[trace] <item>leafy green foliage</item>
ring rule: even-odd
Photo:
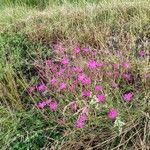
[[[63,127],[57,125],[56,123],[49,119],[44,119],[44,115],[39,111],[37,110],[33,110],[26,112],[10,112],[5,108],[1,107],[0,110],[0,125],[1,129],[0,136],[0,148],[3,149],[12,149],[16,150],[20,149],[22,150],[31,149],[36,150],[44,147],[45,146],[50,146],[54,141],[55,140],[59,140],[61,139],[64,128],[61,128]]]
[[[0,35],[0,55],[1,55],[0,59],[1,63],[0,68],[0,76],[2,77],[5,72],[5,67],[7,63],[19,73],[20,71],[29,76],[30,72],[34,73],[32,70],[32,64],[37,55],[36,54],[40,52],[42,58],[43,57],[45,56],[48,57],[51,55],[51,50],[49,49],[45,46],[40,43],[34,43],[31,41],[29,39],[25,33],[21,32],[16,32],[18,33],[13,32],[9,31],[11,32],[5,32],[1,34]]]

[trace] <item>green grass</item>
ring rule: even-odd
[[[39,79],[36,75],[33,65],[33,63],[37,58],[44,59],[52,57],[52,44],[59,41],[63,42],[68,50],[77,43],[99,49],[105,52],[113,52],[120,49],[128,56],[129,52],[132,65],[132,71],[136,74],[142,76],[146,73],[150,73],[150,66],[149,59],[144,60],[135,57],[138,51],[142,48],[150,53],[149,33],[150,35],[150,0],[85,0],[81,1],[77,0],[23,0],[1,0],[0,3],[0,119],[0,149],[4,150],[7,149],[22,150],[31,149],[35,150],[53,147],[53,149],[63,149],[68,150],[81,148],[90,150],[93,147],[97,147],[97,149],[117,149],[118,147],[122,149],[140,149],[147,150],[149,143],[149,117],[150,111],[149,102],[150,92],[149,88],[150,84],[150,80],[139,82],[135,85],[145,89],[141,93],[135,90],[136,94],[136,100],[130,108],[124,111],[124,104],[120,104],[116,103],[122,113],[121,120],[127,121],[123,129],[122,133],[118,134],[118,128],[113,128],[113,122],[109,122],[104,118],[99,117],[99,120],[94,117],[90,119],[98,126],[97,128],[92,124],[88,124],[85,129],[81,130],[73,129],[70,124],[74,118],[64,127],[56,123],[57,116],[61,117],[63,109],[57,114],[51,114],[46,109],[46,112],[37,110],[33,105],[42,97],[38,95],[34,96],[30,95],[26,92],[27,87],[38,82]],[[119,91],[115,90],[113,95],[109,95],[109,101],[119,99]],[[109,55],[104,58],[109,61],[118,61],[114,55]],[[121,91],[134,87],[123,84]],[[107,84],[103,84],[106,88],[107,93],[111,93],[111,90]],[[67,117],[72,116],[68,112]]]
[[[0,147],[2,150],[5,149],[20,149],[22,150],[31,149],[35,150],[40,148],[49,147],[51,146],[53,141],[56,140],[60,140],[64,128],[55,124],[49,120],[44,119],[43,115],[40,112],[33,110],[27,112],[21,111],[23,112],[12,112],[8,110],[7,111],[4,107],[0,107],[0,118],[1,116],[0,123],[1,128],[0,137]]]

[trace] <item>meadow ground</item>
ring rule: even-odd
[[[150,0],[48,0],[0,0],[0,149],[5,150],[37,150],[39,149],[64,150],[148,150],[150,147]]]

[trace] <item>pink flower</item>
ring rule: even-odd
[[[35,86],[32,86],[28,88],[28,92],[31,93],[33,93],[35,90]]]
[[[125,80],[130,81],[132,78],[130,74],[126,73],[124,73],[123,76]]]
[[[98,55],[97,54],[97,51],[93,51],[92,54],[94,56]]]
[[[111,108],[108,113],[108,118],[112,119],[116,119],[118,115],[118,112],[116,108]]]
[[[124,100],[129,102],[130,101],[132,100],[134,95],[133,94],[132,92],[128,92],[124,94],[123,93],[123,98]]]
[[[150,74],[146,73],[142,76],[144,76],[144,79],[146,79],[150,77]]]
[[[62,43],[58,43],[54,45],[54,49],[59,52],[63,52],[65,49]]]
[[[56,78],[52,78],[54,79],[51,79],[50,83],[53,85],[55,85],[57,83],[57,79]]]
[[[44,83],[40,83],[37,87],[37,90],[41,92],[45,91],[47,87],[46,86]]]
[[[66,57],[65,57],[61,59],[61,63],[64,65],[70,64],[69,63],[69,59]]]
[[[84,74],[83,73],[78,75],[78,80],[82,82],[81,83],[84,85],[88,85],[91,84],[91,79]]]
[[[124,69],[128,69],[130,65],[129,66],[129,62],[123,62],[123,64],[122,64],[124,68]]]
[[[55,101],[54,101],[50,103],[49,106],[51,110],[55,111],[57,109],[58,105],[59,104]]]
[[[106,98],[105,95],[101,94],[99,95],[97,95],[98,101],[99,102],[105,102]]]
[[[83,121],[77,120],[76,123],[76,127],[79,128],[83,128],[85,126],[85,122]]]
[[[66,83],[61,83],[60,86],[60,90],[62,90],[66,89],[67,85]]]
[[[83,85],[87,85],[91,84],[91,79],[87,77],[85,78],[81,81]]]
[[[49,105],[50,104],[52,100],[50,99],[46,99],[48,100],[45,100],[46,105]]]
[[[85,114],[80,114],[80,115],[77,120],[76,123],[76,127],[79,128],[83,128],[84,127],[87,120],[87,115]]]
[[[82,73],[83,74],[79,74],[78,77],[79,82],[80,81],[83,81],[86,77],[86,75]]]
[[[98,65],[98,63],[94,60],[90,60],[88,63],[88,67],[91,69],[95,69]]]
[[[76,72],[80,72],[79,73],[83,72],[83,69],[81,67],[73,66],[72,70]]]
[[[121,65],[114,63],[113,66],[114,70],[117,69],[119,69],[119,66]]]
[[[77,102],[73,101],[75,102],[71,102],[70,104],[70,108],[74,111],[76,111],[78,106]]]
[[[140,57],[144,57],[146,54],[144,50],[139,51],[138,53]]]
[[[51,66],[53,62],[51,61],[53,60],[47,60],[46,63],[48,66]]]
[[[118,86],[118,84],[113,81],[111,84],[111,85],[113,88],[117,88]]]
[[[98,92],[103,90],[103,87],[99,85],[96,85],[95,87],[95,91]]]
[[[60,69],[58,73],[57,72],[57,76],[62,76],[64,74],[65,70],[66,69]]]
[[[85,97],[90,97],[91,95],[91,91],[85,90],[83,91],[82,92],[82,96]]]
[[[39,109],[43,109],[46,105],[45,101],[41,101],[43,102],[39,102],[37,105],[37,106]]]
[[[83,49],[84,52],[89,52],[90,50],[90,48],[86,47],[84,48]]]
[[[71,92],[74,92],[76,89],[78,82],[77,80],[74,80],[70,86],[69,88]]]
[[[103,67],[104,65],[104,63],[103,62],[99,62],[98,64],[97,62],[97,67]]]
[[[119,77],[120,73],[118,71],[114,71],[114,77],[115,79]]]
[[[78,47],[77,47],[74,49],[75,53],[80,53],[81,49]]]

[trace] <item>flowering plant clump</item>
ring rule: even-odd
[[[134,95],[133,94],[132,92],[128,92],[123,94],[123,98],[124,100],[129,102],[130,101],[132,100]]]
[[[111,119],[116,119],[117,115],[118,117],[118,113],[117,109],[113,108],[111,108],[108,113],[108,117]]]
[[[135,81],[136,77],[132,70],[132,60],[127,59],[126,55],[121,59],[117,54],[114,56],[115,60],[110,61],[103,59],[109,55],[104,53],[100,54],[98,49],[93,49],[90,47],[75,46],[74,48],[66,48],[62,43],[58,43],[58,45],[54,45],[53,53],[53,57],[46,60],[38,59],[34,65],[38,73],[39,83],[28,88],[28,93],[30,94],[37,93],[41,99],[47,99],[45,100],[39,100],[36,105],[39,109],[46,110],[48,107],[50,111],[59,113],[57,121],[60,115],[65,122],[66,123],[72,121],[72,126],[79,128],[83,128],[86,124],[90,123],[92,117],[99,116],[101,113],[104,118],[106,116],[108,120],[115,120],[125,108],[123,102],[130,102],[131,105],[134,100],[136,93],[134,93],[136,87],[136,91],[141,90],[138,86]],[[144,57],[143,51],[139,52],[140,56],[139,58]],[[145,77],[144,80],[140,80],[140,82],[145,82]],[[116,93],[120,93],[116,97]]]

